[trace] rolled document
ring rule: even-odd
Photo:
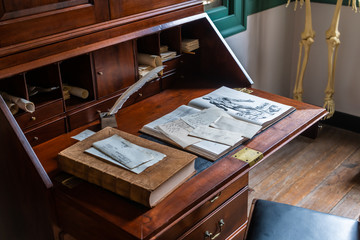
[[[7,106],[12,114],[14,115],[18,112],[19,108],[15,103],[11,102],[6,100],[6,102],[5,100]]]
[[[88,98],[89,94],[88,90],[81,88],[73,86],[65,85],[64,84],[63,90],[64,92],[64,89],[69,91],[71,95],[77,96],[78,97],[84,99]]]
[[[4,92],[0,92],[0,93],[4,99],[5,100],[15,103],[19,108],[27,112],[33,113],[35,111],[35,107],[34,103],[31,102],[25,99],[13,96],[8,94]]]
[[[162,61],[160,56],[148,54],[140,53],[138,53],[137,58],[139,64],[142,65],[146,65],[150,66],[154,68],[162,65]]]

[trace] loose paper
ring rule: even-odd
[[[146,125],[148,128],[155,129],[156,127],[156,126],[165,124],[179,119],[184,116],[195,113],[201,111],[199,110],[185,105],[181,105],[180,107],[158,119]]]
[[[205,126],[199,126],[192,131],[191,130],[190,135],[211,141],[220,143],[232,146],[234,145],[243,139],[238,133],[236,133],[225,130],[216,129],[211,127]]]
[[[153,159],[138,166],[132,169],[129,168],[108,156],[99,151],[95,148],[92,147],[86,150],[85,151],[85,152],[109,162],[110,162],[116,165],[124,168],[128,170],[137,174],[141,173],[142,172],[149,167],[157,163],[166,157],[166,155],[156,151],[150,149],[146,149],[148,153],[150,153],[153,157]]]
[[[126,166],[127,168],[132,169],[140,165],[153,159],[154,157],[139,146],[131,143],[128,141],[117,135],[114,135],[106,139],[99,141],[93,143],[93,147],[115,160]]]
[[[181,119],[194,128],[201,126],[208,126],[220,117],[223,116],[227,116],[226,112],[220,109],[216,108],[208,108],[210,109],[205,109],[197,113],[188,115],[181,117]]]
[[[94,133],[95,135],[95,132],[88,129],[85,130],[76,135],[71,137],[71,138],[76,139],[76,140],[81,141],[93,135]]]
[[[160,130],[163,134],[174,141],[182,147],[185,148],[188,146],[201,141],[200,139],[189,136],[187,135],[194,129],[182,120],[180,119],[161,125],[157,126],[156,129]]]
[[[254,137],[255,135],[262,127],[263,126],[247,122],[230,117],[226,117],[222,116],[209,126],[216,128],[229,131],[238,133],[242,136],[250,139]]]

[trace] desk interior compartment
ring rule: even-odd
[[[0,80],[0,92],[2,92],[10,95],[28,100],[29,98],[26,85],[24,74],[18,74],[7,78],[1,79]],[[13,113],[16,117],[23,113],[24,113],[24,111],[20,109],[19,110]],[[3,99],[8,102],[10,101],[5,99]]]
[[[60,63],[60,70],[66,111],[72,110],[84,106],[85,104],[95,100],[94,82],[91,55],[91,53],[85,54],[75,57],[71,58],[65,60]],[[72,94],[67,87],[71,88],[72,87],[80,88],[82,91],[81,97]]]

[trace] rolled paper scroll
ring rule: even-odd
[[[31,102],[25,99],[13,96],[8,94],[4,92],[0,92],[0,93],[4,99],[5,100],[15,103],[19,108],[27,112],[33,113],[35,111],[35,107],[34,103]]]
[[[154,68],[162,65],[162,61],[160,56],[148,54],[140,53],[138,53],[137,58],[139,64],[144,65],[150,66]]]
[[[64,84],[63,90],[63,92],[65,87],[65,92],[67,89],[70,93],[70,94],[78,97],[84,99],[88,98],[89,94],[88,90],[81,88],[73,86],[65,85]]]
[[[19,108],[18,105],[17,105],[14,103],[6,100],[6,102],[5,100],[7,106],[12,114],[14,115],[18,112]]]

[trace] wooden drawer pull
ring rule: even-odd
[[[214,234],[208,231],[205,232],[205,238],[204,238],[205,240],[209,238],[209,239],[213,240],[220,236],[221,232],[222,232],[222,228],[225,224],[224,220],[222,218],[218,223],[219,228],[219,232],[214,235]]]

